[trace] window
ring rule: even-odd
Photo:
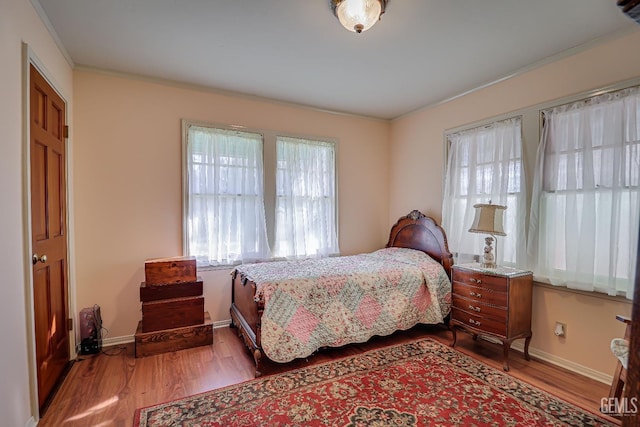
[[[272,132],[249,132],[215,127],[183,121],[184,137],[184,238],[185,254],[196,257],[199,266],[217,266],[272,259],[270,248],[275,248],[274,255],[278,258],[303,258],[338,254],[335,157],[335,143],[280,136]],[[263,153],[268,153],[265,158],[274,160],[264,163]]]
[[[535,175],[528,248],[536,275],[548,280],[552,283],[583,290],[606,292],[610,295],[622,294],[632,299],[634,272],[637,248],[638,222],[640,215],[640,88],[636,87],[557,107],[543,112],[544,122]]]
[[[186,143],[187,183],[188,193],[186,197],[186,253],[191,256],[195,256],[199,265],[221,265],[268,258],[269,254],[264,213],[262,139],[260,134],[188,125]]]
[[[283,137],[277,137],[276,212],[276,223],[275,256],[287,258],[302,258],[333,255],[338,253],[336,222],[335,171],[335,152],[334,145],[330,143]]]
[[[504,216],[505,237],[498,237],[495,245],[497,249],[496,262],[501,265],[521,266],[525,265],[526,248],[525,227],[526,205],[525,177],[522,159],[522,140],[521,119],[517,117],[447,135],[448,155],[443,203],[443,226],[447,231],[449,245],[455,253],[456,262],[471,262],[475,256],[483,253],[485,235],[468,232],[475,214],[474,204],[489,202],[507,206]]]

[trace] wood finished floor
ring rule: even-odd
[[[136,359],[133,355],[133,344],[105,348],[103,354],[77,359],[38,425],[42,427],[79,426],[132,426],[134,409],[253,379],[254,366],[248,351],[237,336],[234,329],[222,328],[214,330],[214,345]],[[510,374],[576,405],[597,412],[602,398],[608,395],[609,386],[537,360],[525,361],[521,353],[512,350],[510,358]],[[309,358],[285,365],[271,364],[265,365],[265,375],[360,353],[365,351],[429,336],[448,345],[451,341],[451,333],[443,328],[419,326],[408,331],[398,332],[388,337],[375,337],[367,343],[325,350]],[[482,340],[474,341],[467,333],[459,333],[456,349],[498,369],[502,369],[502,346]]]

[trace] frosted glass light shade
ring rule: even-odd
[[[505,206],[489,204],[475,204],[474,207],[476,209],[474,220],[469,232],[483,233],[502,236],[506,236],[503,226],[503,217],[504,211],[507,207]]]
[[[384,11],[385,0],[332,0],[334,11],[340,22],[347,30],[359,33],[367,30],[373,26],[380,18]]]

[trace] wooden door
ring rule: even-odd
[[[70,361],[68,318],[66,201],[65,106],[63,101],[32,65],[30,69],[30,157],[32,237],[33,286],[38,397],[41,412],[57,383],[61,380]]]

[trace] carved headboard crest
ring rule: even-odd
[[[391,230],[387,247],[402,247],[420,250],[428,254],[442,264],[449,276],[451,275],[451,267],[453,264],[453,257],[448,248],[448,244],[445,231],[433,219],[423,214],[418,210],[412,210],[409,214],[399,219]]]
[[[407,216],[414,221],[416,221],[421,218],[425,217],[424,213],[423,215],[419,210],[412,210]]]

